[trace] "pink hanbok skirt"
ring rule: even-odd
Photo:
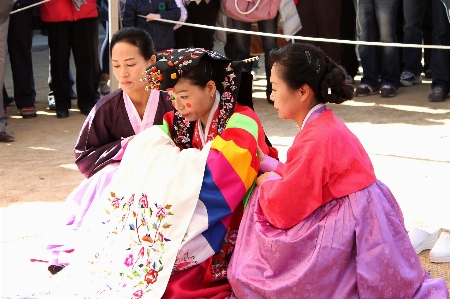
[[[31,258],[32,261],[41,261],[48,262],[53,265],[67,265],[65,258],[66,254],[70,253],[75,249],[75,245],[77,241],[78,232],[82,226],[84,218],[90,207],[93,201],[97,200],[109,185],[117,170],[121,162],[116,162],[107,165],[101,170],[89,178],[84,179],[77,188],[73,190],[66,200],[65,205],[68,212],[64,223],[55,226],[54,231],[50,232],[46,237],[46,241],[41,252],[36,251],[36,255]]]
[[[347,298],[448,298],[448,291],[444,279],[432,279],[422,268],[418,257],[411,244],[404,224],[401,210],[389,189],[379,180],[364,189],[341,198],[335,199],[320,207],[305,219],[290,229],[277,229],[266,220],[259,206],[259,188],[254,189],[240,226],[236,246],[228,270],[228,278],[233,289],[232,298],[246,299],[271,298],[281,299],[286,298]]]

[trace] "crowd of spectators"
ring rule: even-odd
[[[38,11],[39,24],[46,30],[50,52],[49,67],[49,109],[55,110],[58,118],[68,117],[72,99],[76,99],[80,112],[87,115],[101,95],[108,95],[109,65],[108,0],[63,0],[46,2],[29,10],[25,8],[38,2],[37,0],[16,0],[12,10],[21,10],[16,14],[10,14],[7,44],[13,79],[13,95],[9,96],[4,86],[2,95],[5,115],[6,107],[14,101],[22,118],[33,118],[37,116],[34,104],[35,94],[31,52],[33,27],[33,19]],[[340,0],[326,1],[285,0],[281,3],[294,2],[301,22],[301,29],[296,31],[295,36],[386,42],[400,42],[412,44],[450,45],[450,27],[446,0]],[[347,72],[347,83],[353,83],[357,74],[361,74],[361,79],[355,91],[355,96],[379,95],[383,97],[395,97],[400,86],[410,86],[421,83],[423,76],[432,80],[431,91],[427,99],[431,102],[444,102],[450,90],[450,55],[448,50],[412,48],[341,44],[324,42],[313,43],[324,50],[330,58],[344,66]],[[157,53],[171,48],[198,47],[213,50],[216,37],[213,30],[188,26],[182,26],[156,21],[160,18],[190,23],[215,26],[222,10],[220,0],[158,0],[148,2],[140,0],[121,0],[121,27],[133,26],[143,28],[152,36]],[[224,45],[226,55],[235,60],[250,58],[250,36],[238,33],[228,34],[228,42]],[[281,18],[278,13],[275,19],[256,22],[259,32],[278,33]],[[271,50],[277,48],[276,37],[262,37],[263,52],[266,58]],[[237,29],[250,30],[252,24],[228,18],[227,26]],[[98,21],[107,31],[99,56],[98,50]],[[267,101],[271,103],[270,96],[271,90],[269,61],[265,59],[267,87]],[[78,76],[73,80],[69,66],[69,59],[72,54],[74,58]],[[72,90],[75,81],[77,93]]]

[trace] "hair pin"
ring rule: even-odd
[[[259,57],[257,56],[252,57],[247,59],[242,60],[243,63],[247,63],[252,62],[259,60]]]
[[[329,96],[331,93],[331,89],[332,88],[328,87],[328,92]]]
[[[319,58],[317,58],[316,65],[316,73],[319,73],[320,71],[320,62]]]
[[[305,54],[309,63],[311,63],[311,56],[309,51],[305,51]]]

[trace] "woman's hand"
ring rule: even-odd
[[[273,174],[275,174],[275,172],[268,172],[261,174],[256,180],[256,185],[259,186],[261,185],[266,178]]]
[[[159,19],[161,18],[160,14],[155,14],[151,13],[146,16],[146,21],[149,22],[155,19]]]
[[[257,146],[257,157],[262,164],[262,162],[264,158],[264,154],[265,155],[259,146]]]

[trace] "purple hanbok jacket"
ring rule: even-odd
[[[82,174],[86,177],[90,177],[110,163],[118,161],[114,159],[123,146],[122,140],[136,134],[131,123],[130,118],[126,109],[122,89],[118,90],[100,99],[95,106],[93,110],[87,118],[84,123],[77,140],[74,151],[77,166]],[[161,92],[154,119],[154,124],[158,125],[162,124],[164,114],[174,109],[172,103],[167,98],[166,94]]]

